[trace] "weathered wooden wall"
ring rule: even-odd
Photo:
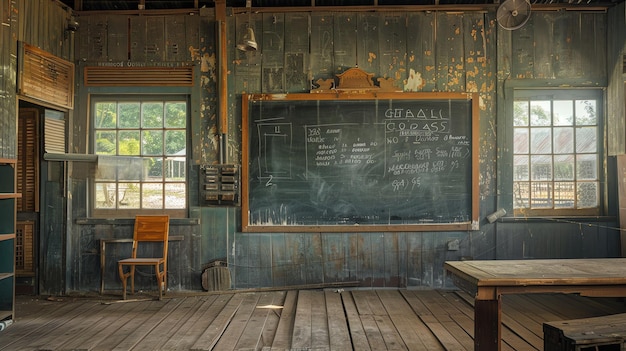
[[[0,158],[17,158],[17,129],[16,106],[16,95],[15,97],[17,64],[16,56],[17,52],[17,43],[10,39],[17,34],[17,17],[16,13],[17,9],[17,4],[5,0],[0,6]]]
[[[43,19],[34,4],[20,11],[22,38],[62,57],[70,57],[77,65],[77,103],[70,120],[71,152],[88,152],[88,96],[107,91],[82,86],[82,67],[95,62],[155,63],[172,62],[193,62],[197,68],[196,86],[191,89],[191,112],[190,219],[177,222],[172,231],[185,237],[172,251],[170,281],[174,289],[198,289],[203,266],[211,260],[227,257],[235,288],[294,285],[357,281],[360,286],[383,286],[440,287],[448,285],[442,267],[444,260],[568,257],[598,257],[619,255],[619,233],[615,217],[577,223],[522,218],[491,224],[481,219],[480,230],[470,232],[364,233],[241,233],[239,207],[199,207],[197,200],[199,165],[218,162],[217,111],[218,60],[214,14],[211,9],[201,10],[199,15],[152,16],[102,15],[80,16],[75,52],[58,45],[62,32],[61,23]],[[454,13],[410,11],[404,12],[262,13],[229,15],[228,20],[228,126],[226,162],[240,163],[241,128],[240,93],[280,93],[307,92],[318,79],[327,79],[356,65],[380,78],[393,78],[397,87],[406,91],[433,91],[478,92],[480,96],[480,219],[505,204],[511,179],[510,160],[504,147],[512,134],[504,128],[506,107],[514,87],[607,87],[614,89],[608,102],[624,98],[616,84],[615,66],[624,45],[623,4],[606,14],[578,12],[534,12],[530,21],[518,31],[500,30],[493,12]],[[88,179],[69,168],[66,233],[53,232],[40,244],[47,254],[42,255],[43,293],[97,289],[99,280],[98,239],[105,237],[131,237],[131,228],[125,219],[104,223],[87,218]],[[260,51],[243,53],[234,48],[247,25],[253,26]],[[50,221],[62,218],[63,197],[51,195],[45,199]],[[115,93],[165,93],[167,88],[108,90]],[[623,133],[609,134],[609,143],[623,150]],[[109,288],[120,287],[115,275],[109,268],[106,277]],[[3,103],[1,124],[15,108]],[[13,71],[4,69],[3,82],[10,87]],[[47,186],[58,194],[64,188],[61,180]],[[14,63],[3,44],[2,57]],[[26,16],[42,19],[34,26]],[[51,16],[66,19],[67,12]],[[623,113],[614,120],[623,125]],[[115,261],[115,253],[106,260]],[[0,30],[6,38],[5,25]]]
[[[626,94],[626,29],[626,3],[620,3],[617,7],[611,10],[608,14],[608,25],[609,31],[607,49],[607,71],[608,77],[607,100],[607,124],[611,126],[607,131],[608,139],[608,153],[611,155],[623,155],[626,151],[626,104],[624,101]]]

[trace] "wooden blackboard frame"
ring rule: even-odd
[[[452,93],[448,92],[414,93],[397,92],[397,93],[368,92],[344,94],[340,93],[282,94],[242,94],[242,217],[242,232],[391,232],[456,231],[479,230],[479,98],[477,93]],[[250,116],[250,104],[255,102],[272,101],[334,101],[365,100],[420,100],[424,101],[433,100],[465,100],[471,103],[471,121],[471,183],[468,190],[471,194],[471,207],[469,220],[456,222],[444,223],[385,224],[339,225],[335,224],[323,225],[293,225],[289,224],[275,225],[262,225],[250,223],[250,205],[249,200],[250,180],[249,176],[250,154],[250,124],[253,116]]]

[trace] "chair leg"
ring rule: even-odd
[[[167,291],[167,261],[164,263],[162,275],[163,277],[163,285],[164,295]]]
[[[162,298],[163,292],[162,294],[163,279],[161,274],[159,270],[159,264],[157,263],[154,268],[157,281],[157,287],[159,294],[159,300],[162,300]]]
[[[123,265],[120,263],[118,266],[119,275],[122,282],[122,288],[123,300],[127,299],[126,298],[127,282],[127,277],[128,277],[124,272]]]
[[[131,265],[130,267],[130,271],[131,285],[131,294],[134,294],[134,287],[135,269],[135,265]]]

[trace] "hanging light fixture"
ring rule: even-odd
[[[237,48],[242,51],[256,51],[258,47],[253,30],[251,26],[251,0],[246,0],[246,6],[248,13],[248,19],[247,30],[243,37],[241,43],[237,44]]]

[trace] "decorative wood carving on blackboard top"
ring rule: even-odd
[[[375,85],[373,81],[374,73],[368,73],[357,67],[349,69],[342,73],[336,75],[338,80],[332,79],[318,79],[315,83],[319,86],[309,91],[312,93],[358,93],[381,92],[401,92],[402,90],[394,85],[395,81],[393,78],[377,78],[379,85]]]

